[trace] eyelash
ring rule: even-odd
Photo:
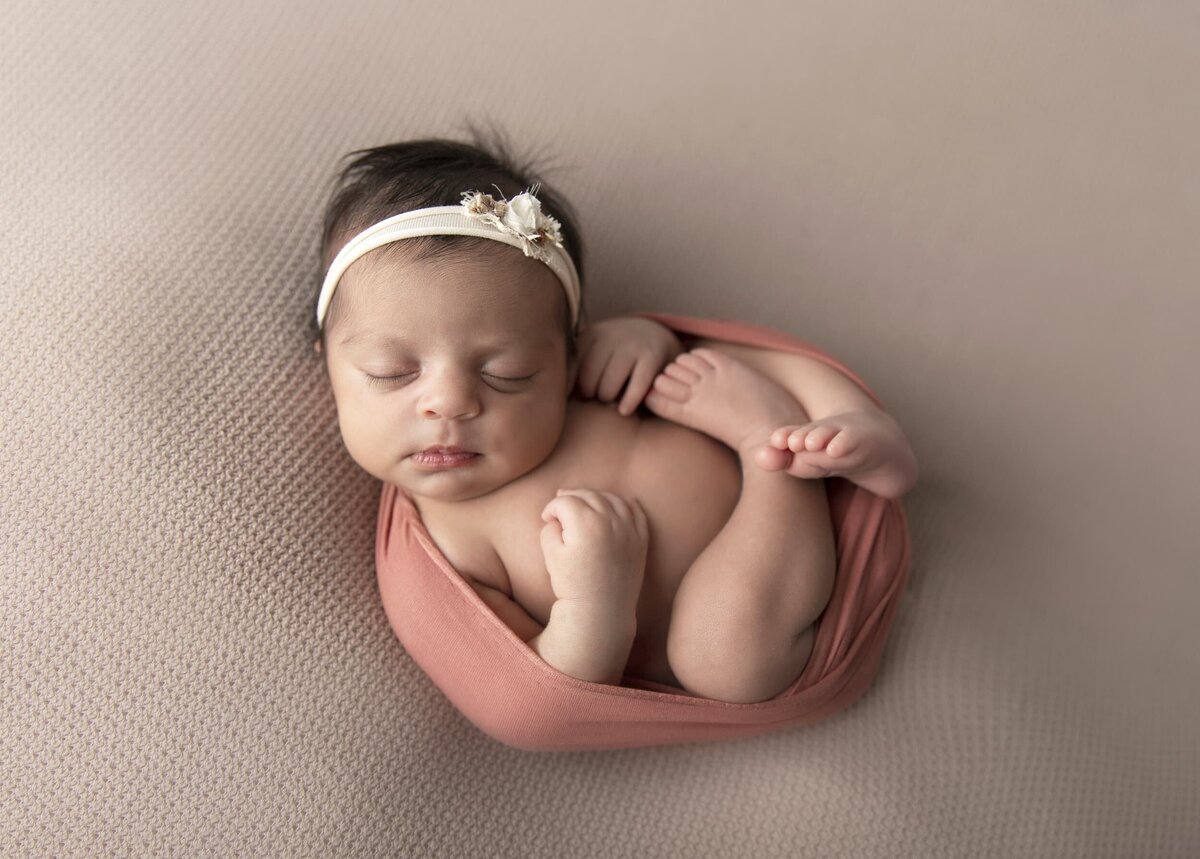
[[[366,373],[368,384],[375,386],[383,386],[390,382],[397,381],[413,374],[414,373],[399,374],[401,375],[379,377]],[[505,377],[484,373],[484,376],[506,382],[517,382],[526,381],[532,378],[534,374],[523,377]]]

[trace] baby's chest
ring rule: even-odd
[[[570,466],[537,474],[502,504],[497,505],[491,528],[496,554],[511,587],[511,597],[544,626],[555,599],[541,549],[542,510],[560,488],[585,488],[608,491],[627,499],[637,498],[646,513],[649,529],[646,569],[638,609],[638,638],[647,641],[665,638],[675,594],[689,567],[725,524],[736,505],[741,485],[740,467],[735,452],[708,436],[652,416],[621,417],[614,412],[600,416],[599,422],[614,421],[613,427],[596,427],[600,432],[578,433],[572,448],[561,452],[560,462]],[[610,440],[623,432],[625,447],[617,453]]]

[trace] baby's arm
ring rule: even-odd
[[[527,643],[544,661],[562,673],[587,681],[610,685],[619,685],[636,635],[636,613],[617,606],[608,607],[559,599],[552,605],[547,626]]]
[[[629,661],[629,652],[637,632],[637,614],[615,608],[608,612],[606,606],[559,600],[550,608],[550,620],[543,626],[509,596],[486,584],[472,581],[470,585],[498,618],[550,666],[579,679],[616,686],[625,673],[625,663]]]
[[[546,628],[527,643],[550,665],[574,677],[596,683],[619,684],[637,632],[636,609],[644,577],[650,529],[644,512],[636,499],[626,499],[608,491],[583,488],[560,488],[541,514],[546,523],[539,536],[555,600]]]
[[[613,606],[558,600],[553,605],[545,628],[521,606],[505,594],[487,585],[471,580],[470,584],[488,606],[511,630],[546,662],[559,671],[579,679],[611,685],[619,685],[636,633],[636,614]]]

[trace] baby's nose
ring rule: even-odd
[[[478,397],[472,385],[465,381],[446,381],[432,386],[422,399],[420,407],[423,415],[429,418],[458,419],[472,417],[479,412]]]

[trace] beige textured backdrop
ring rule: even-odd
[[[0,856],[194,855],[315,856],[1194,856],[1200,854],[1200,587],[1197,362],[1200,109],[1200,11],[1189,3],[707,2],[645,4],[205,2],[7,0],[0,35],[0,233],[3,237],[0,494]],[[829,350],[866,378],[908,430],[924,471],[907,503],[914,537],[914,576],[877,684],[851,711],[820,726],[725,744],[559,755],[518,753],[475,731],[408,659],[388,628],[375,591],[372,538],[379,487],[341,448],[332,400],[306,334],[315,289],[317,220],[335,158],[349,149],[417,135],[458,133],[466,117],[498,120],[523,147],[558,155],[557,181],[583,214],[592,318],[643,308],[772,324]]]

